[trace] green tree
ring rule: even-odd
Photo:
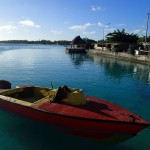
[[[106,36],[106,40],[107,42],[111,42],[118,43],[116,42],[121,43],[137,43],[137,42],[139,38],[139,36],[138,35],[133,33],[131,34],[125,32],[125,29],[122,29],[121,32],[118,28],[117,30],[114,30],[114,32],[108,33]]]
[[[138,41],[139,42],[145,42],[145,37],[145,36],[141,37],[140,37]],[[149,42],[150,42],[150,36],[147,36],[147,40],[146,41]]]
[[[93,44],[98,42],[92,39],[86,38],[87,37],[83,38],[83,39],[86,43],[87,44]]]

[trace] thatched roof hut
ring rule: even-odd
[[[87,43],[79,36],[77,36],[72,40],[71,44],[74,45],[85,45]]]
[[[79,53],[83,52],[82,53],[84,52],[85,54],[86,50],[86,43],[80,36],[76,36],[72,41],[70,44],[72,46],[68,48],[66,48],[67,53],[68,52],[81,52]]]

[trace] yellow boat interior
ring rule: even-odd
[[[65,102],[74,105],[83,105],[87,103],[87,100],[86,100],[82,91],[82,90],[77,89],[79,90],[70,89],[66,86],[59,87],[58,89],[52,89],[35,86],[31,86],[27,87],[21,87],[13,89],[8,90],[1,93],[0,94],[0,98],[4,100],[11,101],[9,102],[17,103],[22,105],[38,107],[40,105],[48,101],[51,102],[58,102],[63,100]]]

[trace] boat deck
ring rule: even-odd
[[[72,116],[80,118],[86,118],[102,120],[107,120],[127,122],[146,123],[147,123],[146,121],[142,119],[137,115],[117,105],[106,101],[91,97],[87,96],[88,100],[89,98],[89,103],[85,105],[81,106],[75,106],[67,104],[64,102],[54,102],[50,103],[48,100],[37,107],[39,108],[46,111],[68,116]]]

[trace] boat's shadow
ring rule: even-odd
[[[103,145],[95,141],[84,139],[70,135],[69,135],[57,130],[53,127],[47,124],[38,122],[39,121],[34,121],[26,118],[7,113],[6,112],[6,116],[8,116],[9,120],[5,121],[2,125],[1,127],[4,133],[5,131],[9,139],[5,139],[8,140],[14,138],[16,143],[16,140],[18,145],[19,143],[19,147],[22,147],[22,149],[33,150],[33,149],[40,150],[46,150],[51,149],[58,150],[62,149],[69,150],[76,150],[80,148],[80,149],[85,150],[97,150],[101,149],[110,150],[121,150],[119,149],[126,150],[133,150],[128,147],[127,148],[124,144],[116,145],[109,146]],[[14,123],[11,121],[14,120]]]
[[[7,138],[3,138],[3,140],[0,140],[1,145],[0,146],[1,147],[8,149],[12,146],[16,149],[16,147],[20,147],[20,149],[24,149],[31,150],[35,149],[38,150],[46,150],[51,149],[58,150],[62,149],[69,150],[76,150],[80,148],[80,149],[85,150],[83,149],[90,150],[96,150],[103,149],[107,150],[111,149],[114,150],[118,149],[127,150],[133,150],[128,147],[125,146],[125,144],[113,145],[109,146],[100,144],[96,141],[89,140],[82,138],[77,137],[72,135],[66,134],[61,131],[57,130],[54,126],[50,126],[50,125],[22,117],[9,113],[1,111],[1,115],[7,117],[2,123],[1,121],[1,127],[0,131],[3,131],[3,135],[7,135]],[[9,140],[9,145],[3,143],[8,143]],[[12,143],[17,143],[17,145],[16,145]]]

